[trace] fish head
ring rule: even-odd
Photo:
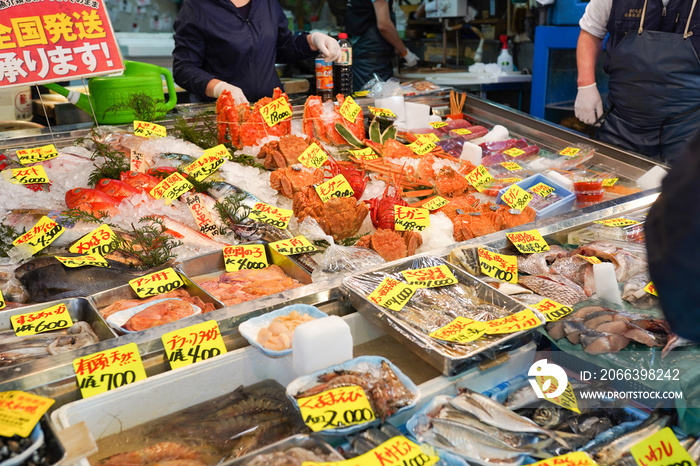
[[[134,171],[129,171],[120,173],[120,180],[137,189],[143,189],[150,190],[158,184],[161,180],[145,173],[138,172]]]
[[[40,256],[34,258],[27,262],[17,267],[14,272],[16,278],[21,282],[22,282],[35,274],[42,269],[55,266],[61,263],[53,256]]]
[[[140,193],[140,191],[132,186],[122,181],[113,179],[106,178],[100,180],[96,185],[95,189],[115,198],[121,198]]]

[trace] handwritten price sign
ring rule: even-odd
[[[351,197],[354,195],[354,191],[345,177],[341,174],[339,174],[325,182],[315,186],[316,191],[324,204],[334,197]]]
[[[510,149],[504,150],[503,153],[510,156],[514,158],[522,155],[526,152],[522,150],[517,148],[512,148]]]
[[[460,135],[467,135],[472,134],[472,131],[464,128],[458,128],[451,131],[454,133]]]
[[[386,277],[379,285],[376,289],[372,291],[368,297],[369,300],[383,307],[396,311],[400,311],[415,293],[418,288],[412,285],[403,283],[389,277]]]
[[[616,227],[623,227],[633,225],[640,223],[639,221],[624,218],[620,217],[620,218],[609,219],[605,220],[594,221],[593,223],[595,223],[607,226]]]
[[[310,397],[299,398],[297,401],[304,423],[315,432],[337,429],[373,421],[375,416],[364,390],[359,386],[349,386],[332,389]]]
[[[559,384],[555,377],[549,376],[541,376],[537,375],[535,378],[536,382],[546,397],[545,399],[550,402],[566,409],[568,409],[580,414],[575,394],[569,380],[566,381],[567,386],[562,394],[551,398],[547,397],[548,394],[552,394],[556,392]]]
[[[370,106],[368,106],[369,111],[374,115],[380,117],[396,118],[396,114],[392,111],[389,109],[385,108],[381,108]]]
[[[205,151],[203,155],[201,156],[191,164],[185,167],[185,172],[196,179],[198,181],[202,181],[212,174],[224,163],[225,159],[217,153],[218,149],[215,147],[213,152]]]
[[[430,152],[437,147],[435,143],[431,141],[427,138],[418,138],[417,140],[407,146],[417,155],[424,155]]]
[[[633,457],[639,466],[647,466],[694,465],[695,463],[689,454],[680,443],[671,428],[665,426],[665,428],[648,437],[631,447],[630,451]]]
[[[262,269],[269,266],[264,245],[257,244],[251,245],[229,246],[223,248],[223,252],[226,270],[230,272],[246,269]]]
[[[86,266],[94,266],[108,268],[110,267],[110,264],[102,257],[98,255],[83,255],[81,256],[55,256],[57,260],[61,262],[65,266],[71,268]]]
[[[13,241],[13,245],[19,247],[25,246],[30,248],[32,255],[46,247],[65,231],[65,229],[47,216],[43,216],[30,230]]]
[[[535,328],[543,324],[530,308],[524,310],[506,317],[485,322],[486,326],[486,333],[491,335],[496,334],[503,334],[519,332],[520,331]]]
[[[514,177],[510,177],[506,178],[498,178],[497,181],[505,185],[508,184],[518,183],[518,182],[522,181],[522,178]]]
[[[436,143],[440,140],[438,136],[432,133],[428,133],[426,134],[419,134],[415,136],[419,139],[420,139]]]
[[[167,268],[166,269],[137,278],[130,280],[129,284],[140,298],[146,298],[172,291],[183,286],[185,282],[173,268]]]
[[[167,134],[166,128],[163,126],[148,122],[141,121],[135,120],[133,123],[134,131],[134,135],[145,137],[155,136],[160,137],[165,137]]]
[[[416,231],[420,232],[429,226],[430,222],[429,217],[430,214],[428,209],[422,208],[416,208],[396,205],[394,206],[395,224],[395,230],[400,231]]]
[[[581,258],[594,265],[597,264],[602,263],[602,261],[596,257],[594,256],[585,256],[578,254],[577,256]]]
[[[308,241],[308,239],[303,236],[297,236],[290,239],[269,243],[269,246],[282,255],[294,255],[316,251],[316,247]]]
[[[145,161],[145,155],[137,150],[131,148],[130,159],[130,170],[136,172],[145,173],[148,167],[147,163]]]
[[[653,282],[649,282],[644,288],[644,291],[654,296],[658,296],[655,286],[654,287]]]
[[[597,464],[587,453],[580,451],[575,451],[567,454],[543,460],[533,464],[532,466],[597,466]]]
[[[435,196],[427,202],[420,207],[430,210],[428,211],[434,211],[448,204],[449,202],[448,200],[440,196]]]
[[[486,185],[494,180],[493,177],[483,165],[478,166],[465,177],[471,185],[480,192],[484,190]]]
[[[12,169],[9,172],[9,181],[14,184],[45,184],[50,182],[43,166],[38,165],[32,167]]]
[[[60,155],[53,144],[50,144],[37,148],[16,150],[16,153],[22,165],[26,165],[52,159]]]
[[[451,271],[445,264],[433,267],[409,270],[405,270],[401,272],[408,283],[415,286],[423,288],[430,288],[451,285],[458,283],[457,279]]]
[[[166,333],[161,337],[170,366],[174,369],[192,364],[202,360],[206,360],[226,353],[227,351],[216,321],[212,320]]]
[[[81,238],[69,248],[69,252],[80,254],[98,254],[103,256],[115,250],[119,244],[119,239],[108,225],[102,224],[101,226]]]
[[[620,178],[607,178],[609,179],[604,179],[602,185],[604,187],[610,187],[614,186],[619,179]]]
[[[536,253],[547,251],[550,249],[547,243],[537,229],[506,234],[507,238],[513,243],[520,252],[525,254]]]
[[[20,391],[8,391],[0,393],[0,436],[11,437],[15,435],[26,438],[30,435],[34,428],[41,418],[56,401],[52,399]]]
[[[352,97],[347,96],[344,101],[340,108],[340,114],[347,120],[352,123],[354,123],[359,113],[361,115],[362,108],[352,99]]]
[[[260,112],[267,125],[271,127],[276,125],[285,120],[292,119],[292,111],[287,100],[283,96],[260,108]]]
[[[178,172],[175,172],[162,181],[151,190],[150,193],[155,199],[166,198],[166,204],[170,204],[174,200],[178,199],[183,194],[194,188],[195,187]]]
[[[256,203],[248,216],[251,220],[269,224],[281,229],[285,229],[287,228],[293,212],[292,210],[277,208],[261,202]]]
[[[478,339],[483,336],[486,330],[486,325],[482,322],[477,321],[461,316],[459,316],[447,325],[429,334],[432,337],[441,340],[456,343],[467,343]]]
[[[213,238],[221,234],[218,228],[214,222],[210,212],[204,204],[199,194],[188,194],[183,197],[184,202],[186,203],[201,233]]]
[[[79,358],[73,361],[73,366],[81,393],[84,399],[112,389],[146,379],[146,373],[136,343],[130,343],[125,345]]]
[[[518,163],[514,162],[501,162],[500,165],[510,171],[519,171],[523,169]]]
[[[579,153],[581,149],[579,148],[569,147],[567,147],[559,151],[559,155],[570,157],[574,157],[575,156]]]
[[[3,296],[1,290],[0,292],[0,309],[1,309],[5,308],[6,304],[6,302]]]
[[[479,247],[478,252],[481,271],[486,275],[506,282],[517,283],[517,258],[514,256],[498,254]]]
[[[445,122],[440,121],[438,122],[430,122],[429,125],[436,129],[438,129],[447,126],[447,123]]]
[[[363,149],[349,150],[349,151],[356,159],[361,160],[373,160],[381,157],[371,148],[368,147]]]
[[[530,191],[533,192],[543,198],[545,198],[555,191],[555,188],[540,182],[530,188]]]
[[[65,304],[59,304],[40,311],[25,314],[10,316],[12,326],[17,336],[31,335],[71,327],[73,323]]]
[[[512,208],[522,210],[526,207],[533,198],[533,195],[522,189],[518,185],[514,184],[503,194],[502,198],[503,202],[504,202]]]
[[[301,154],[298,159],[301,164],[307,167],[312,168],[320,168],[327,161],[328,157],[326,153],[314,142],[306,149]]]
[[[572,313],[574,308],[559,303],[548,298],[544,298],[543,300],[531,306],[544,314],[548,322],[554,322]]]
[[[441,460],[439,456],[431,449],[422,450],[421,447],[406,438],[402,436],[396,436],[373,449],[361,455],[348,460],[336,462],[303,462],[303,466],[398,466],[411,465],[432,466]]]

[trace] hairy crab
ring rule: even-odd
[[[303,188],[324,181],[324,176],[323,171],[319,169],[313,169],[305,167],[300,164],[296,164],[285,168],[278,169],[271,173],[270,180],[271,187],[286,197],[292,199],[296,193]]]
[[[298,157],[314,142],[319,142],[310,137],[304,138],[293,135],[283,135],[279,140],[268,142],[262,146],[257,158],[264,159],[263,165],[268,169],[284,168],[299,163]]]
[[[308,216],[314,217],[326,234],[330,235],[336,240],[347,238],[357,233],[368,213],[368,209],[364,203],[358,203],[354,197],[334,197],[323,203],[313,187],[308,185],[294,195],[293,206],[294,215],[301,221]]]
[[[364,236],[354,245],[360,247],[366,247],[374,250],[387,262],[403,258],[415,254],[416,249],[422,245],[423,240],[420,233],[413,231],[403,231],[399,232],[386,229],[378,229],[374,234]]]

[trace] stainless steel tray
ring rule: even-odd
[[[297,434],[255,451],[234,460],[222,463],[221,466],[241,466],[247,464],[256,457],[260,455],[283,451],[296,447],[307,449],[307,450],[318,449],[323,453],[330,455],[334,459],[342,462],[345,458],[327,443],[317,437],[308,435]]]
[[[409,348],[421,358],[446,375],[455,375],[486,360],[495,358],[499,353],[516,348],[530,341],[533,330],[528,330],[482,339],[472,345],[456,345],[440,342],[408,324],[403,320],[396,318],[392,311],[378,305],[366,298],[369,292],[363,282],[370,278],[377,278],[377,285],[384,276],[396,274],[403,270],[446,264],[460,283],[475,287],[478,297],[485,301],[507,309],[511,314],[524,310],[525,306],[492,288],[460,269],[437,257],[426,256],[408,259],[392,266],[344,279],[342,285],[352,306],[369,320],[377,325]]]

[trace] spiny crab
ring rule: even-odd
[[[403,231],[399,232],[386,229],[378,229],[374,234],[363,236],[354,246],[370,248],[377,252],[387,262],[407,257],[414,254],[417,248],[421,246],[423,241],[421,233],[413,231]]]
[[[273,170],[279,168],[284,168],[299,163],[298,157],[314,142],[320,145],[319,141],[308,137],[304,138],[293,135],[286,135],[277,140],[268,142],[262,146],[257,158],[264,159],[263,165],[269,170]]]
[[[294,214],[300,222],[308,216],[314,217],[326,234],[330,235],[336,240],[344,239],[357,233],[368,213],[368,209],[364,203],[358,203],[354,197],[334,197],[323,203],[313,186],[306,186],[294,195],[293,208]]]
[[[278,169],[271,173],[270,178],[271,187],[286,197],[292,199],[296,193],[300,191],[304,187],[323,182],[324,178],[324,174],[322,170],[318,169],[307,168],[300,164],[296,164],[288,167]]]

